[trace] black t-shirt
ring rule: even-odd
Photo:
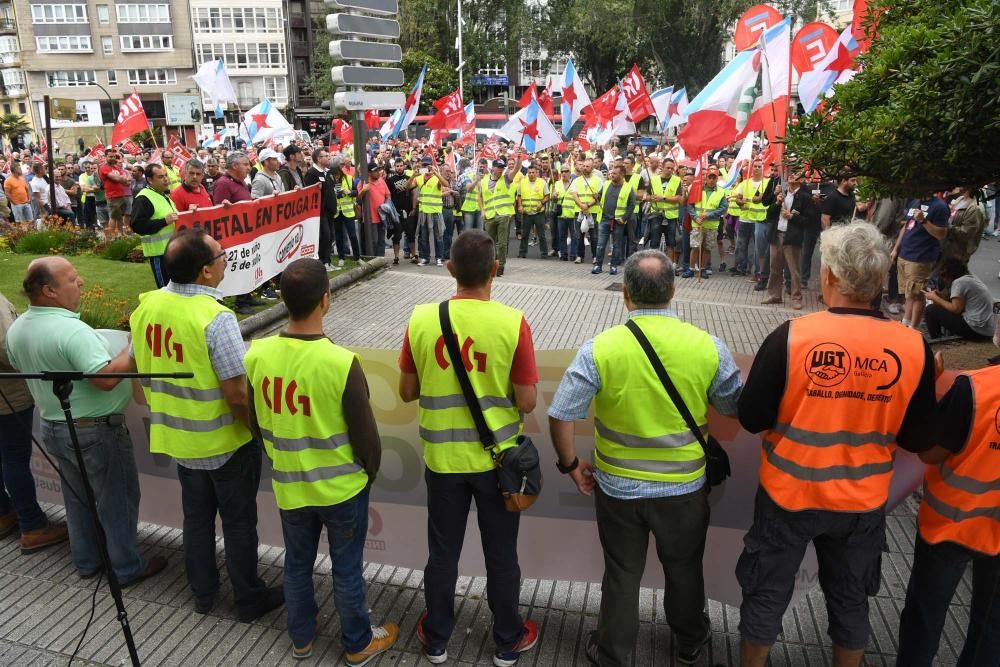
[[[412,192],[407,188],[410,178],[404,174],[400,174],[392,173],[385,178],[390,192],[392,202],[396,209],[405,213],[409,213],[412,208]]]
[[[210,196],[212,195],[215,183],[222,174],[222,171],[218,174],[214,176],[207,173],[204,174],[202,181],[203,186]]]
[[[939,432],[939,444],[944,448],[953,453],[960,453],[964,448],[971,433],[973,425],[972,421],[975,403],[972,385],[967,375],[958,375],[953,384],[942,398],[937,407],[937,416]]]
[[[738,403],[738,418],[741,425],[751,433],[757,433],[774,427],[783,395],[786,389],[788,342],[790,322],[786,321],[767,336],[756,355]],[[908,406],[896,438],[899,447],[915,453],[926,451],[936,444],[949,445],[939,441],[939,424],[935,417],[938,408],[935,390],[935,366],[932,352],[925,340],[924,345],[925,358],[921,378]],[[830,313],[862,315],[883,319],[882,315],[872,311],[841,308],[829,308]]]
[[[828,191],[822,205],[822,214],[830,216],[832,224],[846,224],[851,222],[856,208],[856,201],[853,193],[846,195],[842,194],[836,187]]]

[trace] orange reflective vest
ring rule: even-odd
[[[892,322],[862,315],[819,312],[790,321],[787,348],[787,378],[775,425],[764,434],[760,475],[760,483],[776,503],[790,511],[813,509],[846,512],[864,512],[879,509],[887,502],[897,435],[925,367],[925,352],[921,334]]]
[[[924,496],[919,509],[918,524],[920,535],[927,543],[954,542],[978,552],[994,556],[1000,554],[1000,425],[1000,367],[990,367],[977,371],[966,373],[973,390],[974,408],[969,437],[963,450],[937,466],[928,466],[925,479]]]

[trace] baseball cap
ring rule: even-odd
[[[425,165],[429,165],[433,164],[433,159],[429,156],[424,156],[421,160],[421,164]]]
[[[275,151],[269,148],[265,148],[258,153],[258,158],[261,163],[268,159],[274,158],[281,160],[279,154]]]
[[[502,159],[497,159],[492,162],[492,168],[506,168],[507,164],[506,160]]]
[[[369,162],[367,168],[369,172],[382,169],[382,166],[378,163],[374,161],[370,161],[372,162]]]

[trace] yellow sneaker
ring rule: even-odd
[[[346,663],[354,667],[359,667],[366,664],[374,657],[390,649],[396,642],[398,637],[399,629],[396,624],[388,623],[381,626],[372,627],[372,638],[367,647],[361,651],[356,653],[348,653],[346,657]]]

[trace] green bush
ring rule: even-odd
[[[140,238],[136,235],[127,235],[116,239],[103,245],[99,252],[99,256],[105,259],[116,261],[131,261],[130,256],[133,250],[140,246]]]
[[[92,250],[97,247],[100,241],[95,230],[88,229],[78,230],[71,227],[65,229],[72,235],[63,248],[62,253],[68,255],[75,255]]]
[[[74,236],[73,232],[65,229],[48,229],[25,234],[18,239],[14,248],[16,253],[23,254],[39,254],[62,253],[66,245]]]

